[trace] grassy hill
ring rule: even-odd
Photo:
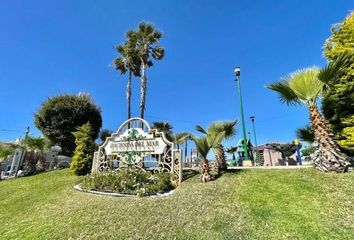
[[[173,195],[163,198],[123,198],[99,196],[76,191],[72,188],[79,179],[67,170],[59,170],[30,177],[0,182],[0,239],[295,239],[354,239],[354,172],[346,174],[325,174],[312,169],[294,169],[292,170],[245,170],[228,172],[215,181],[205,184],[199,183],[198,176],[193,176],[183,182]]]

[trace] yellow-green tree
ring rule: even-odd
[[[345,68],[343,68],[337,76],[333,78],[327,83],[330,87],[329,91],[325,92],[322,101],[322,108],[325,118],[329,121],[330,125],[329,125],[332,130],[339,145],[348,155],[354,155],[354,11],[352,11],[342,23],[337,24],[332,27],[332,36],[327,39],[324,48],[324,54],[330,62],[334,61],[344,52],[350,52],[352,56]]]
[[[85,175],[89,173],[90,173],[92,165],[93,157],[94,152],[96,147],[95,143],[92,137],[92,132],[90,123],[89,122],[77,128],[77,131],[73,133],[75,137],[76,148],[73,156],[70,168],[76,175]]]

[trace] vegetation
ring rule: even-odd
[[[93,139],[92,138],[92,130],[91,125],[89,122],[76,129],[78,130],[72,134],[76,137],[76,141],[75,139],[76,147],[73,158],[71,163],[70,168],[76,175],[85,175],[91,172],[92,164],[93,160],[93,156],[96,146]]]
[[[100,139],[102,143],[105,142],[106,138],[111,136],[112,133],[114,133],[110,130],[108,129],[104,129],[100,131],[99,135],[99,139]]]
[[[120,56],[114,60],[114,65],[117,71],[118,70],[119,70],[121,74],[125,74],[128,70],[129,74],[129,75],[126,88],[127,108],[127,118],[130,119],[131,117],[131,87],[132,75],[141,77],[140,76],[140,69],[141,63],[140,59],[138,55],[138,52],[134,45],[130,42],[127,42],[122,45],[117,45],[116,50]]]
[[[236,126],[237,121],[227,122],[228,121],[225,121],[221,122],[215,122],[210,125],[207,130],[203,129],[202,127],[198,125],[196,126],[196,130],[202,133],[207,136],[209,136],[214,139],[218,139],[218,141],[212,146],[215,152],[215,157],[218,164],[218,173],[219,175],[222,170],[227,170],[227,158],[226,156],[224,147],[222,143],[223,140],[232,138],[236,133],[235,124]],[[217,138],[218,135],[222,136],[221,138]]]
[[[152,128],[157,130],[158,132],[162,132],[164,133],[166,138],[170,141],[173,142],[173,130],[172,132],[173,127],[170,123],[162,121],[157,121],[159,122],[153,122]]]
[[[140,117],[144,119],[144,115],[146,107],[147,76],[146,73],[147,68],[153,66],[152,58],[156,60],[161,60],[164,56],[165,52],[163,48],[157,44],[162,37],[162,33],[156,29],[153,25],[148,23],[143,22],[139,24],[139,25],[137,30],[131,30],[126,33],[127,39],[127,44],[133,49],[132,53],[137,54],[137,58],[141,61],[139,63],[140,67],[141,81],[141,89],[140,112]]]
[[[232,154],[232,160],[236,160],[235,153],[236,151],[237,153],[237,147],[235,146],[231,146],[227,148],[226,151],[227,153]]]
[[[341,153],[336,142],[332,138],[330,130],[327,126],[325,120],[317,108],[317,99],[321,96],[326,85],[345,65],[350,57],[351,56],[345,53],[322,69],[314,68],[310,68],[299,70],[284,77],[280,82],[269,84],[268,88],[277,92],[278,92],[281,101],[289,105],[303,104],[309,107],[310,118],[318,149],[315,154],[315,166],[322,171],[328,171],[343,172],[347,171],[349,164],[348,157]]]
[[[41,137],[35,137],[27,136],[24,141],[24,143],[21,147],[25,148],[25,153],[23,165],[23,169],[22,169],[25,176],[33,175],[34,174],[45,171],[45,159],[44,154],[43,152],[48,143],[46,139]]]
[[[200,180],[205,183],[210,181],[214,179],[214,178],[210,173],[210,169],[209,162],[207,158],[208,155],[211,149],[217,147],[217,145],[221,142],[224,137],[224,134],[225,133],[221,132],[217,134],[206,134],[203,136],[199,137],[199,138],[193,135],[191,135],[191,137],[195,144],[198,152],[199,154],[199,158],[201,173]]]
[[[298,128],[296,131],[296,136],[301,140],[312,144],[315,140],[314,132],[313,131],[310,125],[306,125],[306,126],[302,128]]]
[[[289,157],[295,153],[296,151],[296,146],[294,142],[290,143],[283,143],[285,144],[279,143],[273,143],[271,146],[273,149],[282,153],[283,157]],[[299,149],[301,149],[302,145],[303,144],[299,143]]]
[[[309,156],[315,152],[315,148],[311,146],[309,147],[307,147],[301,150],[302,155],[305,157]]]
[[[125,169],[117,172],[98,173],[96,172],[84,177],[81,183],[81,187],[86,190],[94,190],[127,194],[132,194],[140,196],[158,193],[166,192],[174,188],[171,179],[171,174],[166,172],[153,174],[149,172],[139,172],[135,170]]]
[[[336,139],[337,139],[340,147],[348,154],[354,156],[354,72],[354,12],[352,11],[342,23],[333,26],[332,31],[332,36],[325,42],[324,54],[331,63],[340,57],[342,53],[347,52],[351,53],[351,58],[348,59],[348,64],[341,70],[337,76],[331,79],[328,83],[331,87],[328,92],[325,93],[322,102],[322,109],[325,117],[329,122]]]
[[[90,122],[92,128],[91,139],[96,139],[102,125],[101,110],[93,101],[89,95],[83,94],[77,95],[61,95],[50,98],[44,103],[35,115],[35,126],[41,131],[44,136],[50,140],[52,144],[59,144],[62,148],[62,153],[68,156],[72,156],[73,152],[75,149],[75,138],[72,134],[77,128],[88,122]]]
[[[354,184],[354,172],[343,174],[327,174],[311,169],[273,170],[257,170],[227,171],[218,179],[207,184],[201,184],[197,176],[193,176],[184,181],[171,196],[160,198],[141,198],[137,197],[123,198],[100,196],[76,191],[72,188],[80,179],[65,169],[52,171],[27,178],[20,178],[0,182],[0,196],[7,196],[1,199],[0,210],[0,231],[2,240],[13,239],[305,239],[354,239],[354,206],[352,202],[354,195],[352,188]]]

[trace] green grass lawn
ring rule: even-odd
[[[76,191],[72,188],[79,179],[67,170],[60,170],[29,177],[0,182],[0,239],[209,239],[354,239],[354,172],[343,174],[325,174],[312,169],[294,169],[290,170],[253,170],[229,171],[215,181],[205,184],[199,183],[198,176],[193,176],[183,182],[173,195],[163,198],[122,198],[93,195]]]

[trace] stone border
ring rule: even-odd
[[[126,194],[109,192],[105,192],[92,190],[87,190],[89,191],[83,190],[80,186],[80,184],[78,184],[74,186],[74,188],[75,190],[83,192],[88,193],[99,195],[109,196],[120,197],[139,197],[136,195],[130,194]],[[151,198],[160,197],[166,197],[173,194],[175,191],[175,189],[165,193],[147,194],[140,197],[153,197]]]

